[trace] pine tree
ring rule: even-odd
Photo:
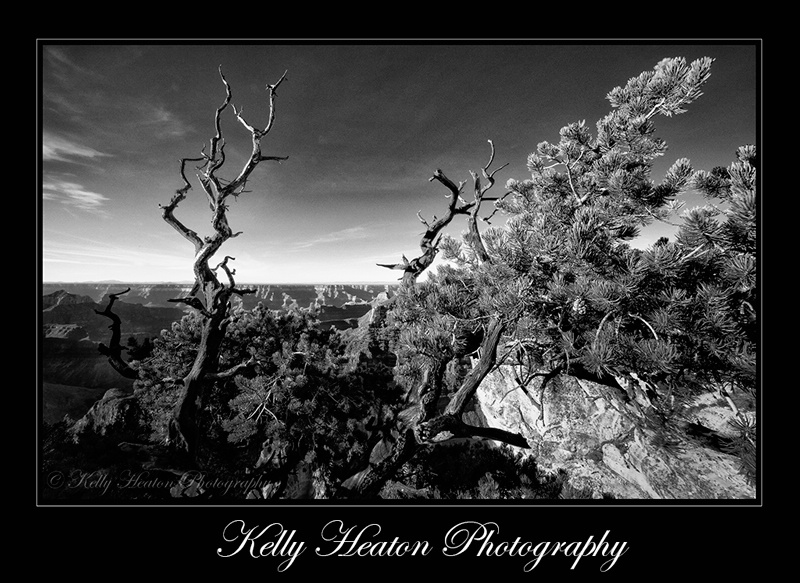
[[[418,444],[427,444],[435,433],[419,431],[434,426],[446,439],[448,424],[435,425],[451,411],[464,412],[453,405],[465,372],[449,365],[465,355],[470,333],[479,337],[472,347],[492,351],[490,368],[497,362],[516,365],[521,389],[536,376],[570,375],[615,387],[624,401],[638,401],[636,392],[646,388],[650,411],[637,411],[641,419],[671,416],[682,403],[676,398],[711,389],[719,389],[735,410],[733,393],[755,395],[756,310],[757,303],[755,270],[756,155],[754,146],[740,148],[737,161],[728,169],[695,172],[688,159],[678,158],[658,183],[652,177],[654,161],[667,153],[667,145],[656,134],[655,119],[682,114],[701,95],[714,59],[704,57],[688,64],[684,58],[668,58],[607,94],[612,111],[597,122],[594,135],[583,120],[561,128],[558,143],[540,142],[528,159],[529,180],[508,180],[506,194],[493,200],[496,208],[486,219],[505,212],[506,224],[479,231],[477,219],[485,189],[474,172],[475,200],[468,202],[461,197],[464,183],[456,185],[437,170],[433,177],[452,190],[447,222],[456,214],[467,215],[468,233],[460,240],[444,235],[431,246],[452,263],[441,267],[422,284],[406,285],[395,303],[392,318],[403,331],[399,370],[417,403],[424,403],[426,394],[452,399],[446,406],[411,407],[407,419]],[[629,245],[645,225],[669,219],[679,207],[677,196],[691,187],[706,193],[716,204],[686,212],[675,242],[662,239],[644,252]],[[492,345],[484,343],[491,330],[500,334]],[[745,442],[753,444],[753,431],[748,423]],[[430,255],[432,236],[422,250]]]

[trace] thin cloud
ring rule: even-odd
[[[55,161],[76,162],[88,159],[110,156],[110,155],[72,141],[60,136],[45,132],[43,136],[43,160],[48,161]]]
[[[44,246],[44,261],[59,263],[92,263],[100,265],[119,265],[142,266],[150,265],[160,268],[170,268],[178,270],[187,266],[186,258],[176,253],[165,252],[164,250],[148,250],[142,251],[119,246],[107,241],[102,241],[73,244],[65,242],[58,242],[48,241]]]
[[[86,190],[82,185],[75,183],[57,180],[52,180],[43,184],[43,189],[42,193],[45,200],[50,200],[59,202],[73,208],[103,216],[108,216],[103,206],[110,199],[102,194]]]
[[[323,236],[307,241],[294,244],[294,249],[305,249],[316,245],[333,243],[347,241],[359,240],[367,238],[368,234],[364,226],[358,226],[333,232]]]
[[[68,56],[62,47],[52,46],[46,49],[44,53],[45,57],[53,67],[58,67],[63,76],[64,72],[68,71],[70,75],[79,74],[87,77],[96,78],[100,77],[99,73],[92,69],[80,66]]]
[[[156,126],[156,136],[160,138],[171,137],[180,137],[189,133],[190,128],[172,112],[167,109],[162,105],[153,106],[148,103],[141,102],[137,106],[140,117],[134,124],[150,128]]]
[[[187,261],[183,254],[166,249],[132,248],[116,244],[111,240],[99,241],[59,232],[50,232],[49,237],[45,239],[42,251],[43,268],[47,274],[46,280],[56,281],[60,280],[122,278],[117,274],[122,274],[133,281],[151,281],[161,279],[171,279],[176,280],[191,275],[191,260]],[[75,241],[57,241],[53,237],[67,237]]]

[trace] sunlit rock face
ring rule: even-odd
[[[637,409],[607,387],[565,376],[553,378],[541,395],[541,380],[529,385],[526,392],[519,388],[510,369],[502,366],[482,383],[476,395],[479,409],[488,425],[522,433],[531,446],[531,450],[519,450],[535,457],[538,467],[547,472],[566,471],[570,487],[593,498],[636,499],[751,499],[755,497],[755,489],[739,471],[738,459],[734,456],[704,444],[686,434],[665,434],[643,422]],[[723,434],[734,415],[722,399],[710,393],[696,398],[680,422],[687,426],[702,426]]]

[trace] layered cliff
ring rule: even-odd
[[[105,304],[93,300],[91,296],[71,294],[63,290],[57,291],[43,296],[41,316],[45,337],[62,337],[70,327],[71,338],[76,336],[80,330],[86,333],[85,338],[94,342],[107,341],[109,320],[96,312],[104,310]],[[185,312],[171,304],[167,307],[150,307],[126,301],[126,295],[123,300],[115,303],[114,311],[124,323],[123,333],[125,337],[136,337],[155,336],[163,329],[169,328],[173,322],[180,319]]]
[[[294,307],[315,309],[323,306],[336,307],[368,303],[380,293],[392,295],[396,286],[392,284],[239,284],[241,288],[254,289],[255,293],[235,298],[246,309],[251,309],[260,302],[267,308],[276,310]],[[190,283],[44,283],[43,294],[54,297],[47,300],[44,308],[50,307],[57,297],[78,296],[84,299],[75,303],[89,302],[104,303],[109,293],[117,293],[129,287],[130,291],[122,298],[126,303],[152,307],[175,307],[169,300],[186,295],[192,287]]]
[[[41,376],[43,383],[43,419],[49,423],[59,421],[66,415],[76,418],[86,413],[90,406],[108,390],[118,388],[128,391],[132,390],[132,382],[120,376],[108,363],[107,358],[98,352],[98,343],[109,341],[109,320],[96,312],[104,310],[108,294],[130,289],[113,307],[122,322],[122,342],[125,346],[131,336],[141,343],[143,339],[156,337],[186,313],[187,307],[167,301],[190,292],[190,284],[61,283],[44,285],[41,306],[42,335],[40,340]],[[260,302],[269,309],[280,310],[298,308],[314,310],[323,327],[356,328],[359,319],[370,311],[374,297],[387,298],[393,294],[393,286],[385,285],[264,285],[254,286],[256,293],[241,298],[245,308],[250,309]]]

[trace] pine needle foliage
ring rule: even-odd
[[[656,390],[653,407],[669,409],[669,419],[677,418],[672,407],[695,394],[726,386],[752,397],[757,394],[756,376],[758,283],[756,258],[757,182],[757,151],[751,144],[740,147],[731,166],[695,171],[688,159],[678,157],[660,179],[654,176],[653,163],[668,153],[668,146],[657,134],[658,120],[688,113],[710,75],[713,59],[667,58],[606,95],[612,110],[595,124],[594,132],[584,119],[564,126],[555,141],[540,141],[527,159],[529,178],[507,180],[509,194],[495,203],[507,220],[502,227],[496,224],[482,233],[491,262],[476,267],[459,253],[464,243],[450,239],[446,246],[451,264],[429,280],[450,300],[438,299],[436,309],[443,308],[451,322],[501,313],[507,322],[508,342],[535,346],[541,368],[591,376],[600,382],[634,373]],[[630,245],[644,226],[673,218],[681,203],[678,197],[691,188],[706,195],[707,205],[683,211],[674,240],[663,238],[643,251]],[[452,305],[470,305],[469,315],[452,310]],[[446,285],[453,278],[470,283],[459,288]]]

